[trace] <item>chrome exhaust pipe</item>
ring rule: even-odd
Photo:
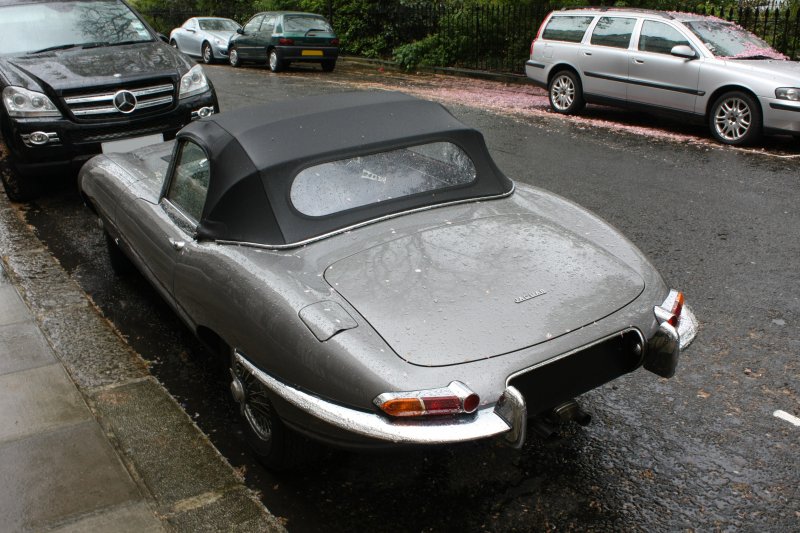
[[[551,416],[560,423],[564,423],[572,420],[582,426],[587,426],[591,421],[591,415],[585,412],[574,399],[563,403],[556,407],[551,412]]]

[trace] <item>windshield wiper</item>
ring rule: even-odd
[[[50,51],[71,49],[72,48],[91,48],[108,45],[110,43],[103,41],[97,41],[99,42],[76,43],[66,44],[53,46],[30,52],[30,54],[36,54]]]

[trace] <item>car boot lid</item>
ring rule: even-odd
[[[583,237],[534,215],[500,215],[456,224],[450,224],[400,237],[333,263],[325,272],[325,280],[358,310],[400,357],[413,364],[425,366],[453,365],[501,355],[539,344],[607,317],[635,299],[644,290],[644,282],[639,274],[612,254]]]

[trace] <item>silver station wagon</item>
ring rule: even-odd
[[[800,63],[789,60],[762,40],[733,23],[718,18],[693,14],[643,10],[597,8],[566,10],[551,13],[544,20],[531,46],[530,58],[526,63],[526,75],[538,85],[547,88],[552,109],[565,115],[579,113],[588,102],[642,109],[653,112],[664,112],[708,124],[713,136],[722,143],[736,145],[752,144],[764,133],[791,134],[800,140]]]

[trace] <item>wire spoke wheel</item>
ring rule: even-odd
[[[239,362],[233,364],[233,373],[243,386],[244,396],[241,406],[242,412],[250,427],[257,437],[263,441],[268,442],[272,439],[274,414],[272,405],[269,399],[265,388],[250,372],[246,371]]]

